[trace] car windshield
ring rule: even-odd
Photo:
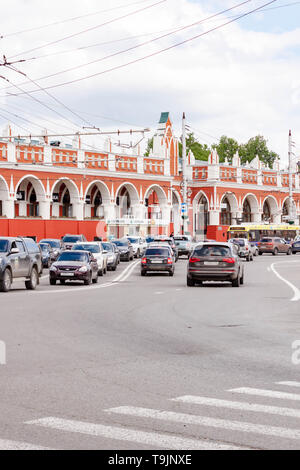
[[[82,262],[86,262],[88,261],[88,257],[87,253],[82,253],[74,251],[70,251],[68,252],[63,252],[60,256],[58,260],[59,261]]]
[[[200,256],[204,257],[209,256],[221,256],[223,257],[228,256],[232,256],[232,254],[230,248],[225,246],[215,244],[213,245],[204,245],[201,247],[199,247],[194,251],[193,256]]]
[[[0,240],[0,252],[5,253],[8,251],[8,241],[6,240]]]
[[[238,244],[240,246],[245,246],[245,240],[241,239],[233,239],[233,243]]]
[[[98,245],[88,244],[77,244],[73,246],[73,250],[75,251],[76,250],[84,250],[88,251],[92,253],[100,253],[100,248]]]
[[[102,243],[103,249],[106,251],[113,251],[113,247],[112,244],[108,243]]]
[[[40,244],[41,250],[44,252],[48,252],[49,251],[49,247],[45,244]]]
[[[63,242],[76,243],[77,241],[81,241],[81,236],[66,236],[63,238]]]
[[[138,238],[128,238],[128,239],[130,242],[131,243],[138,243]]]
[[[43,240],[39,243],[45,243],[49,244],[52,248],[60,248],[60,242],[55,240]]]
[[[121,241],[114,241],[113,243],[117,246],[122,246],[126,247],[128,246],[127,242]]]
[[[168,249],[166,248],[151,248],[146,250],[145,256],[163,256],[168,257],[170,253]]]

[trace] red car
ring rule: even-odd
[[[85,285],[89,285],[92,283],[98,283],[98,265],[97,261],[89,251],[65,251],[60,256],[56,262],[52,264],[49,272],[50,276],[50,284],[55,286],[57,281],[64,285],[66,281],[83,281]]]
[[[277,237],[264,237],[258,243],[259,255],[262,255],[264,253],[271,253],[275,256],[279,253],[284,253],[288,255],[292,255],[292,248],[290,243],[281,238]]]

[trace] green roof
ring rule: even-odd
[[[166,123],[167,123],[167,122],[169,118],[169,112],[162,112],[161,115],[160,119],[159,124]]]

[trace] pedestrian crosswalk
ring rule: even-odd
[[[68,434],[80,434],[97,441],[100,450],[103,440],[111,442],[111,449],[118,449],[122,443],[139,448],[174,450],[232,450],[262,448],[269,448],[270,441],[279,448],[286,448],[292,443],[293,448],[300,448],[300,406],[297,407],[300,397],[296,390],[300,383],[293,381],[275,382],[272,387],[262,388],[243,387],[224,390],[221,398],[198,395],[184,395],[170,398],[163,403],[163,409],[148,407],[122,405],[102,410],[103,414],[103,423],[94,423],[62,417],[42,417],[25,422],[25,429],[35,428],[47,429],[62,436]],[[46,449],[45,447],[25,442],[0,440],[0,449]]]

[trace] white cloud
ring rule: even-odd
[[[294,139],[300,141],[299,117],[300,85],[300,65],[299,61],[300,29],[280,33],[258,32],[245,29],[243,23],[233,23],[220,30],[162,54],[119,70],[69,86],[48,90],[73,109],[111,117],[142,126],[155,126],[161,111],[171,111],[174,123],[179,132],[181,114],[185,109],[190,124],[200,131],[216,136],[227,134],[243,141],[258,133],[263,134],[269,141],[269,146],[286,159],[288,129],[292,128],[295,132]],[[166,3],[125,19],[26,55],[30,57],[55,52],[59,52],[96,43],[173,28],[194,22],[236,2],[205,1],[206,8],[190,0],[168,0]],[[28,28],[58,20],[120,5],[122,0],[107,3],[103,0],[86,0],[83,7],[82,1],[62,1],[12,0],[1,6],[1,14],[5,19],[3,34]],[[141,7],[141,6],[133,6],[45,29],[3,39],[1,45],[8,57],[111,19]],[[94,60],[150,38],[146,37],[85,49],[68,54],[61,54],[18,65],[33,79]],[[222,23],[219,18],[119,56],[40,82],[41,86],[48,86],[98,72],[128,62],[195,35]],[[62,120],[39,106],[22,97],[6,99],[7,109],[13,111],[11,104],[19,106],[26,112],[26,117],[46,126],[40,114],[61,124]],[[43,93],[37,93],[36,97],[48,103],[80,124],[79,120],[67,112]],[[83,115],[93,123],[104,128],[110,128],[123,125]],[[24,82],[24,78],[6,70],[6,75],[16,83]],[[201,134],[203,141],[213,142],[209,136]],[[263,4],[261,0],[253,2],[254,6]],[[26,89],[34,89],[31,83]],[[237,12],[251,8],[247,6]]]

